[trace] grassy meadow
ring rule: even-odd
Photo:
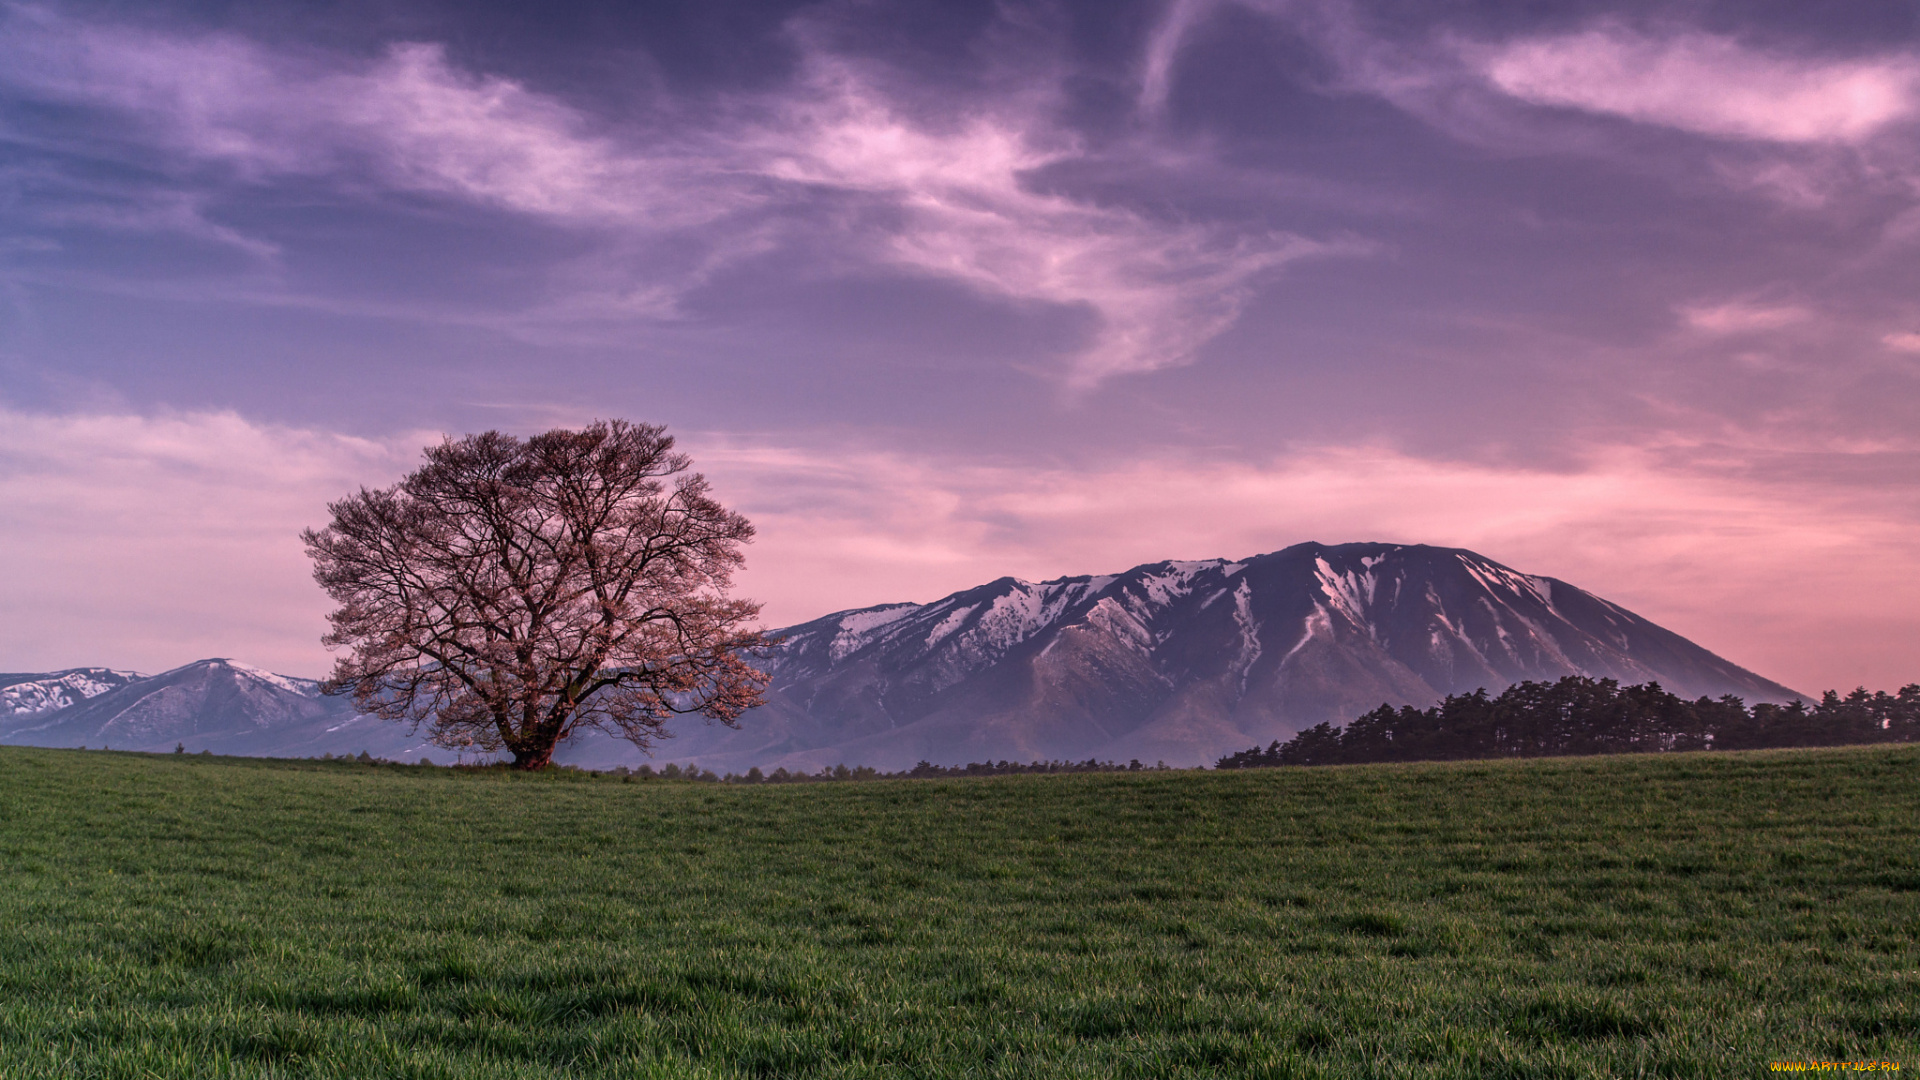
[[[1737,1076],[1766,1074],[1770,1060],[1883,1060],[1920,1070],[1920,746],[1475,763],[747,786],[304,762],[0,748],[0,1077],[126,1077],[1502,1077]]]

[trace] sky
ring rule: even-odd
[[[1103,0],[1097,3],[488,3],[429,0],[0,4],[0,668],[25,672],[95,664],[154,672],[211,655],[317,677],[327,608],[297,539],[334,498],[398,481],[442,435],[499,429],[524,435],[610,416],[667,425],[723,500],[759,527],[738,585],[774,627],[881,601],[925,601],[1005,575],[1036,580],[1171,559],[1238,558],[1310,540],[1454,545],[1597,592],[1771,678],[1808,692],[1920,682],[1920,9],[1908,2],[1465,3],[1430,0]]]

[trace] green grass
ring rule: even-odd
[[[1770,1059],[1891,1060],[1920,1069],[1920,747],[1200,773],[1119,774],[748,787],[454,772],[444,769],[0,749],[0,1077],[1088,1076],[1567,1077],[1760,1075]]]

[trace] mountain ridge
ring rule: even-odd
[[[1163,560],[1111,574],[1065,576],[1037,583],[1005,576],[926,604],[892,603],[836,612],[775,632],[785,639],[758,661],[771,675],[766,704],[743,715],[739,729],[690,722],[655,747],[655,758],[737,773],[754,766],[808,771],[843,762],[896,771],[923,759],[942,765],[987,760],[1129,760],[1194,765],[1328,721],[1342,723],[1383,703],[1424,707],[1449,694],[1574,674],[1660,684],[1688,698],[1734,694],[1752,702],[1803,697],[1621,607],[1558,579],[1525,574],[1465,549],[1376,543],[1329,545],[1311,542],[1237,560]],[[0,676],[0,693],[19,685],[21,702],[95,691],[52,711],[0,713],[0,742],[196,750],[290,756],[361,752],[409,760],[437,750],[403,726],[356,715],[348,700],[320,696],[317,684],[214,658],[146,678],[107,669],[72,669],[43,676]],[[630,744],[592,733],[564,747],[557,760],[590,768],[650,760]]]
[[[1572,674],[1661,683],[1688,697],[1733,693],[1750,700],[1788,700],[1803,695],[1732,663],[1642,617],[1559,579],[1522,573],[1465,549],[1376,543],[1329,545],[1311,542],[1248,558],[1145,563],[1117,574],[1075,575],[1034,583],[1006,577],[922,605],[886,604],[838,612],[784,629],[785,643],[769,657],[770,703],[757,712],[761,736],[695,730],[684,746],[698,759],[727,765],[755,754],[791,768],[814,767],[833,753],[881,768],[905,767],[921,757],[938,762],[1005,757],[1155,759],[1198,764],[1200,747],[1245,747],[1326,720],[1342,721],[1383,703],[1425,705],[1450,693]]]
[[[148,676],[137,672],[101,667],[79,667],[44,673],[0,673],[0,719],[49,711],[71,705]]]
[[[349,700],[321,695],[318,681],[273,673],[226,658],[209,658],[109,686],[64,706],[43,711],[0,716],[0,743],[52,746],[94,746],[136,751],[206,750],[222,754],[289,757],[366,752],[396,760],[416,760],[432,747],[403,728],[355,713]]]

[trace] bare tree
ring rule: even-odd
[[[761,703],[766,676],[745,661],[741,652],[771,643],[748,624],[759,605],[726,596],[753,526],[709,497],[707,484],[660,426],[613,421],[521,439],[495,431],[451,440],[426,450],[426,464],[390,489],[362,491],[329,506],[331,524],[302,534],[320,584],[339,605],[323,643],[352,650],[337,661],[327,688],[352,693],[359,709],[384,718],[426,725],[438,745],[510,751],[517,768],[544,769],[559,744],[584,728],[598,728],[648,748],[675,715],[697,713],[733,726],[742,712]]]

